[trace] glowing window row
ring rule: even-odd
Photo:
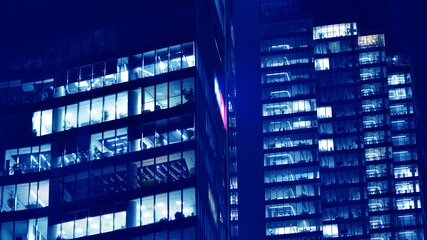
[[[2,190],[2,204],[1,208],[2,212],[5,212],[31,209],[42,208],[49,206],[49,179],[44,181],[27,183],[12,185],[0,186],[0,190]]]
[[[408,73],[403,74],[403,73],[401,74],[397,74],[389,75],[388,78],[388,84],[391,85],[396,85],[408,83],[411,83],[411,75]]]
[[[51,144],[44,144],[39,146],[38,146],[9,149],[5,151],[5,164],[4,169],[5,175],[18,175],[27,173],[32,172],[37,172],[51,169]]]
[[[276,67],[284,66],[288,66],[296,64],[308,63],[312,62],[312,58],[311,57],[310,58],[308,53],[294,53],[290,54],[277,55],[269,56],[263,56],[261,59],[261,68]]]
[[[365,151],[365,160],[368,161],[377,161],[392,158],[394,154],[392,156],[392,151],[390,147],[379,147],[377,148],[366,148]]]
[[[420,185],[418,180],[413,180],[415,181],[409,181],[395,182],[395,188],[396,194],[404,194],[409,193],[420,192]]]
[[[380,99],[375,99],[363,100],[362,103],[362,111],[365,112],[373,112],[377,111],[386,110],[388,107],[388,102],[386,99],[382,98]]]
[[[386,164],[378,164],[374,165],[367,165],[366,168],[366,174],[368,178],[373,178],[387,176],[391,175],[389,172],[390,166],[389,166]]]
[[[385,46],[385,41],[384,34],[375,34],[377,35],[372,35],[362,36],[358,37],[358,43],[359,49],[363,49],[377,47],[381,47]]]
[[[289,234],[306,233],[320,231],[321,229],[321,219],[307,219],[303,220],[294,220],[275,222],[270,222],[266,223],[266,236],[285,235]]]
[[[332,108],[331,106],[328,106],[324,107],[318,107],[317,110],[317,117],[321,119],[324,118],[331,118],[332,116]]]
[[[261,79],[263,84],[282,82],[297,81],[305,80],[310,79],[311,76],[312,78],[311,69],[309,68],[296,68],[294,69],[290,69],[286,71],[273,71],[263,72],[261,75]]]
[[[44,218],[33,219],[11,222],[3,222],[1,225],[1,239],[7,239],[5,240],[14,239],[42,240],[56,240],[61,238],[51,235],[50,234],[48,238],[48,217],[42,217]],[[143,235],[142,240],[195,240],[196,238],[195,228],[193,226],[192,228],[188,228],[166,231],[152,233]],[[80,232],[81,228],[78,228],[76,236],[80,236],[82,233]],[[131,240],[141,240],[142,237],[132,237]],[[80,227],[82,222],[76,222],[76,226]]]
[[[5,171],[6,175],[11,175],[42,171],[60,167],[72,165],[87,161],[110,157],[117,155],[173,144],[191,140],[195,138],[195,125],[194,114],[186,114],[177,116],[139,125],[131,126],[132,132],[131,136],[128,136],[128,127],[109,130],[94,134],[81,136],[77,139],[72,137],[65,142],[55,144],[55,156],[51,156],[51,144],[46,144],[39,146],[19,148],[6,150],[5,157]]]
[[[305,197],[314,196],[320,196],[320,189],[318,184],[300,184],[298,185],[284,186],[265,188],[265,199],[266,201],[273,200],[280,200],[285,199]]]
[[[320,152],[338,151],[345,150],[356,149],[359,147],[357,143],[358,141],[358,137],[341,137],[343,138],[327,139],[319,139],[318,143]]]
[[[263,116],[267,116],[280,115],[290,114],[302,112],[307,112],[314,111],[316,108],[316,100],[314,99],[309,99],[307,100],[300,100],[296,101],[282,102],[263,104],[262,108],[263,114]]]
[[[418,177],[419,175],[418,169],[418,165],[397,165],[399,166],[394,166],[394,175],[396,179],[399,178]]]
[[[391,137],[390,131],[372,131],[368,132],[365,132],[364,135],[364,141],[365,145],[377,144],[382,143],[389,142],[390,140],[390,135]]]
[[[264,100],[282,98],[299,97],[303,96],[312,95],[314,94],[314,83],[310,83],[312,84],[296,84],[285,86],[273,87],[267,88],[263,88],[262,93],[262,99]]]
[[[356,23],[345,23],[341,24],[338,24],[322,26],[314,27],[313,30],[313,38],[314,40],[330,38],[349,36],[355,36],[359,33],[357,31],[357,27]]]
[[[390,89],[389,92],[389,99],[392,100],[398,100],[403,99],[412,98],[412,89],[409,87],[405,87],[407,88],[398,88]]]
[[[313,149],[314,150],[304,150],[294,151],[284,152],[270,153],[264,154],[264,166],[270,166],[283,165],[299,163],[304,163],[313,162],[317,161],[317,150]]]
[[[263,133],[270,132],[291,131],[301,129],[312,128],[317,126],[316,116],[302,116],[300,117],[286,118],[282,119],[264,120],[263,125]]]
[[[317,134],[311,133],[302,133],[300,134],[295,134],[282,136],[278,136],[264,137],[263,142],[264,142],[263,147],[263,149],[270,149],[285,148],[301,146],[313,145],[315,143],[316,135]]]
[[[370,115],[366,116],[363,116],[363,127],[366,128],[374,128],[378,127],[387,126],[390,124],[390,117],[387,115]],[[393,127],[393,124],[392,125]]]
[[[118,59],[86,66],[68,70],[67,75],[67,85],[63,86],[57,87],[55,93],[55,97],[58,97],[79,92],[89,91],[93,89],[147,77],[149,77],[195,66],[194,43],[188,43],[184,44],[156,50]]]
[[[188,103],[194,102],[195,95],[194,92],[194,78],[189,78],[182,80],[177,80],[144,88],[142,97],[140,88],[134,90],[121,92],[87,100],[57,108],[34,112],[32,121],[33,127],[33,134],[36,136],[41,136],[74,128],[81,127],[114,120],[124,118],[130,115],[137,115],[143,112],[147,112],[169,108]]]
[[[52,109],[33,112],[33,132],[35,136],[41,136],[49,134],[53,132],[59,132],[71,129],[72,128],[82,127],[90,125],[127,117],[128,115],[128,91],[118,93],[79,102],[80,103],[72,104],[63,107],[55,108],[52,112]]]
[[[50,228],[57,230],[52,232],[57,234],[51,239],[70,239],[93,235],[129,228],[147,225],[159,222],[177,220],[196,215],[196,209],[195,188],[188,188],[181,190],[173,191],[149,196],[128,201],[127,204],[121,203],[96,209],[88,212],[84,211],[73,214],[67,218],[64,216],[62,223],[55,224]],[[73,219],[67,220],[71,217]]]
[[[17,80],[0,83],[0,104],[16,104],[43,101],[49,99],[82,92],[90,91],[93,89],[105,87],[126,82],[142,78],[149,77],[195,66],[195,49],[194,42],[190,42],[143,53],[127,57],[119,58],[93,64],[70,69],[65,72],[59,73],[54,78],[33,82],[21,83],[21,80]]]
[[[143,107],[142,105],[143,112],[152,112],[156,110],[160,110],[177,106],[181,104],[191,103],[195,101],[194,78],[188,78],[186,79],[173,81],[166,83],[158,84],[153,86],[147,87],[143,89]]]
[[[329,58],[322,58],[318,59],[315,59],[315,69],[316,71],[329,70],[330,68],[330,63]]]
[[[292,181],[304,180],[307,180],[319,178],[319,172],[318,167],[305,167],[303,168],[295,168],[285,169],[275,170],[265,171],[264,183],[289,182]]]
[[[367,183],[367,187],[368,195],[384,194],[387,193],[393,192],[393,186],[390,185],[388,181],[377,181],[375,182],[369,182]]]
[[[368,52],[360,53],[359,56],[359,64],[361,65],[378,63],[379,62],[385,62],[386,58],[385,53],[384,51],[377,51],[373,52]]]
[[[302,215],[306,215],[315,214],[320,212],[320,202],[318,201],[307,201],[305,202],[291,203],[279,204],[275,204],[267,205],[265,208],[265,217],[268,218],[284,217]]]

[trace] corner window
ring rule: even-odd
[[[195,59],[194,48],[194,44],[195,43],[191,42],[182,45],[182,50],[183,54],[182,59],[182,68],[187,68],[195,66]]]

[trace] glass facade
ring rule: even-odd
[[[261,73],[263,80],[263,102],[264,166],[266,236],[283,236],[308,233],[313,233],[318,235],[321,230],[321,221],[319,171],[319,164],[317,154],[317,141],[318,137],[317,128],[317,114],[327,118],[330,114],[330,109],[323,107],[321,111],[317,112],[318,107],[315,99],[316,85],[313,64],[319,70],[329,69],[329,59],[326,58],[320,61],[314,61],[312,24],[309,19],[299,20],[305,23],[307,27],[294,29],[288,27],[284,38],[275,39],[276,31],[267,32],[263,30],[268,24],[261,24],[262,39],[261,44]],[[279,55],[269,55],[275,51],[280,51],[284,64],[268,64]],[[287,26],[294,21],[279,23]],[[268,63],[263,64],[264,58]],[[267,80],[273,78],[278,80]]]
[[[54,38],[34,41],[33,47],[51,61],[36,61],[37,65],[24,68],[34,54],[24,42],[11,46],[11,55],[0,55],[0,62],[12,67],[4,72],[4,78],[0,82],[0,105],[4,110],[0,116],[0,240],[49,240],[82,239],[164,240],[226,239],[232,231],[228,216],[237,216],[237,172],[231,178],[228,166],[236,166],[236,143],[228,144],[235,138],[236,128],[235,114],[229,119],[224,119],[220,111],[227,110],[232,113],[231,99],[227,86],[234,84],[234,45],[228,45],[232,37],[231,1],[212,1],[212,5],[189,1],[179,2],[161,0],[148,3],[136,2],[101,10],[98,5],[86,21],[73,21],[52,26],[47,31],[59,33]],[[40,6],[39,10],[51,16],[52,23],[60,16],[51,14],[59,6]],[[223,109],[218,106],[214,85],[221,94]],[[105,19],[106,13],[115,10],[115,18]],[[212,51],[220,51],[220,59],[211,56]],[[92,9],[89,2],[83,9]],[[214,17],[205,13],[219,13]],[[163,19],[153,24],[152,19]],[[218,34],[228,39],[217,39]],[[232,133],[227,131],[227,126],[233,129]]]
[[[3,95],[1,104],[8,105],[12,105],[22,103],[38,102],[96,89],[118,84],[141,78],[146,78],[195,66],[195,51],[194,42],[187,43],[147,52],[141,54],[109,60],[102,62],[70,69],[63,72],[57,73],[55,77],[32,82],[26,82],[29,80],[18,80],[0,83],[0,93]],[[7,94],[12,90],[14,94]]]
[[[344,238],[385,240],[398,239],[424,239],[419,164],[419,155],[416,146],[415,120],[412,83],[410,67],[397,56],[392,58],[386,55],[387,49],[384,34],[360,36],[357,22],[341,23],[323,26],[315,26],[314,18],[304,18],[297,6],[286,21],[277,17],[284,13],[271,11],[272,1],[261,3],[261,37],[260,42],[262,98],[265,206],[265,239],[321,239]],[[290,7],[300,5],[299,1],[274,1]]]

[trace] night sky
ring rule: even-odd
[[[263,218],[265,213],[264,208],[262,140],[261,97],[261,84],[260,80],[258,6],[258,0],[235,0],[234,12],[234,19],[236,54],[236,72],[237,102],[236,106],[238,137],[237,135],[239,183],[239,229],[240,239],[263,239],[265,235]],[[372,30],[379,27],[390,33],[386,41],[396,46],[391,50],[400,54],[409,56],[412,62],[416,88],[415,92],[419,108],[418,112],[420,116],[418,125],[422,127],[418,133],[418,145],[427,135],[427,126],[423,123],[427,117],[427,100],[424,95],[427,90],[427,78],[425,57],[427,56],[427,1],[419,0],[400,1],[396,0],[372,0],[368,1],[362,0],[356,1],[344,0],[316,0],[314,6],[317,10],[316,19],[327,24],[329,20],[344,19],[350,15],[358,15],[363,34],[370,34]]]

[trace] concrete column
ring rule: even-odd
[[[137,165],[134,163],[128,163],[127,166],[127,190],[131,190],[136,189],[137,181]]]
[[[139,106],[142,104],[140,103],[139,102],[139,91],[137,90],[132,90],[129,92],[128,107],[128,115],[131,116],[137,115],[140,114],[140,111]]]
[[[55,110],[54,108],[53,125],[53,131],[56,132],[62,131],[64,129],[62,129],[64,121],[65,115],[65,108],[56,108]]]
[[[55,224],[57,225],[48,226],[48,240],[56,240],[58,236],[58,233],[60,233],[60,226],[59,224]]]
[[[138,226],[137,225],[137,216],[140,212],[137,208],[137,201],[139,201],[139,199],[137,200],[132,200],[128,201],[127,205],[126,218],[126,222],[127,228],[134,227]],[[128,163],[127,166],[127,190],[129,190],[136,189],[137,181],[137,170],[138,172],[137,165],[134,163]]]
[[[132,200],[128,201],[127,205],[126,218],[126,224],[127,228],[136,227],[137,225],[137,214],[141,212],[137,210],[137,201],[139,201],[139,199],[137,200]]]

